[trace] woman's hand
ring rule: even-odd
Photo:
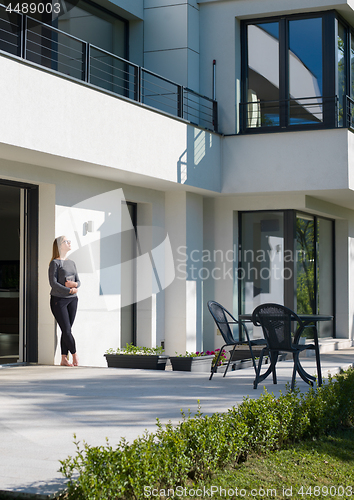
[[[70,292],[68,293],[73,294],[77,294],[78,290],[77,288],[70,288]]]
[[[75,288],[77,288],[77,283],[73,281],[68,280],[65,282],[65,286],[72,289],[73,288],[77,289]]]

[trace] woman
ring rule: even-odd
[[[72,260],[66,259],[66,255],[71,249],[71,241],[64,236],[60,236],[53,241],[53,253],[48,272],[51,289],[50,296],[51,294],[50,304],[51,310],[62,332],[61,339],[61,366],[78,366],[78,359],[75,342],[71,329],[76,315],[78,300],[77,293],[80,282],[75,264]],[[69,362],[68,357],[69,351],[72,355],[72,363]]]

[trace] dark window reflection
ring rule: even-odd
[[[309,19],[295,20],[289,22],[289,92],[290,104],[289,108],[290,124],[300,124],[322,122],[323,117],[322,102],[322,18]]]
[[[246,117],[246,124],[248,128],[254,128],[274,126],[286,127],[290,125],[316,124],[323,122],[323,51],[322,46],[323,34],[322,17],[301,19],[282,19],[276,22],[249,24],[247,28],[248,60],[248,75]],[[289,39],[284,36],[288,27]]]
[[[351,80],[350,95],[353,99],[354,95],[354,37],[352,34],[351,39],[351,52],[350,56],[351,64]]]
[[[346,67],[345,63],[346,57],[346,45],[345,41],[346,37],[346,31],[343,25],[338,21],[337,47],[337,84],[338,106],[338,122],[339,126],[343,126],[343,107],[344,103],[343,99],[346,94]]]

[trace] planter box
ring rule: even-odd
[[[106,359],[108,367],[119,368],[146,369],[164,370],[169,356],[167,355],[148,355],[126,354],[105,354]]]
[[[211,372],[211,365],[214,355],[205,355],[207,356],[188,357],[176,356],[170,357],[172,367],[174,371],[180,371],[203,372]]]
[[[232,356],[231,362],[236,361],[252,359],[251,353],[248,345],[239,345],[241,346],[237,346]],[[264,346],[256,346],[252,348],[252,352],[253,352],[255,358],[259,358],[261,354],[262,350]],[[230,356],[232,351],[230,349]]]

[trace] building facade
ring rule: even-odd
[[[353,341],[354,194],[353,190],[354,6],[351,0],[177,0],[96,0],[80,0],[71,4],[53,2],[42,9],[27,3],[0,6],[0,110],[0,225],[4,241],[0,253],[0,362],[34,362],[59,363],[58,332],[49,308],[48,268],[53,239],[63,233],[72,240],[72,255],[80,273],[79,309],[74,329],[81,365],[105,366],[104,351],[131,343],[148,346],[164,345],[167,354],[215,348],[222,344],[207,311],[206,302],[215,298],[235,314],[249,313],[261,302],[280,302],[301,313],[333,314],[334,321],[320,326],[322,349],[348,347]]]

